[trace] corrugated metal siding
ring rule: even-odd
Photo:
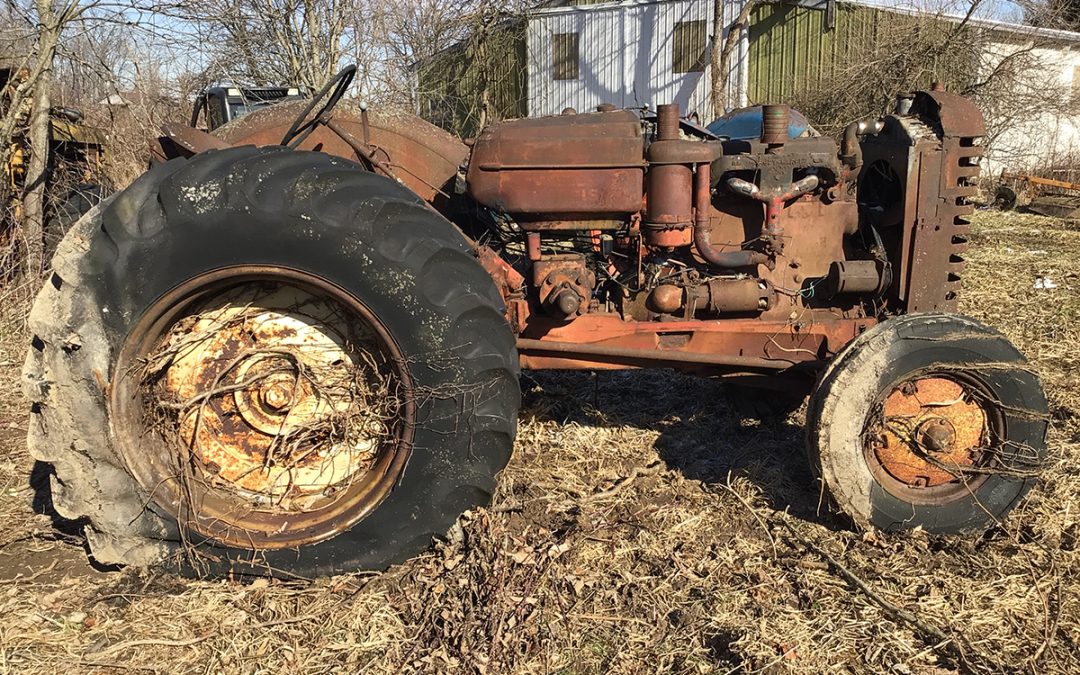
[[[569,107],[583,112],[605,102],[625,107],[677,102],[687,111],[695,111],[706,121],[711,119],[709,67],[703,72],[673,73],[674,32],[677,22],[705,20],[708,34],[712,34],[712,2],[708,0],[677,0],[667,2],[646,2],[597,5],[540,11],[530,19],[528,30],[528,64],[529,114],[534,116],[556,114]],[[552,47],[553,35],[580,32],[581,76],[575,80],[554,80]],[[744,97],[741,87],[748,41],[744,38],[733,56],[728,84],[728,95],[732,106],[742,105]],[[727,0],[725,24],[733,23],[741,7],[741,0]]]
[[[564,12],[530,20],[527,39],[529,72],[528,76],[529,102],[528,110],[530,115],[556,114],[568,107],[581,111],[592,108],[604,101],[622,105],[622,95],[612,83],[621,83],[624,78],[623,60],[621,48],[621,9],[593,7],[589,9]],[[554,35],[579,33],[579,78],[571,80],[556,80],[554,69]]]
[[[826,12],[822,9],[789,4],[770,3],[757,6],[753,13],[749,35],[748,73],[748,98],[750,103],[787,102],[803,92],[844,87],[841,73],[850,73],[852,65],[875,57],[881,51],[882,37],[890,31],[905,30],[916,24],[923,30],[950,30],[953,24],[931,15],[915,16],[890,12],[882,9],[844,3],[836,6],[835,25],[830,29],[826,24]],[[964,56],[945,52],[923,65],[924,73],[914,73],[913,81],[928,82],[936,75],[943,75],[950,89],[963,83],[951,78],[956,74],[968,72],[970,64],[956,60]]]
[[[835,27],[827,29],[825,11],[795,5],[765,4],[755,9],[749,33],[748,99],[752,103],[788,100],[797,91],[832,81],[839,64],[858,57],[858,48],[872,39],[875,10],[847,5],[837,5]]]
[[[464,42],[440,53],[416,67],[417,111],[423,118],[461,137],[475,136],[483,126],[494,120],[527,116],[525,25],[523,21],[510,23],[491,33],[485,40]]]

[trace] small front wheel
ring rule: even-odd
[[[811,399],[807,415],[807,444],[812,465],[837,505],[860,525],[890,531],[921,527],[930,533],[947,534],[981,531],[999,522],[1031,488],[1045,459],[1048,404],[1040,382],[1020,352],[1003,335],[967,317],[940,314],[915,314],[887,321],[872,328],[845,348],[826,372]]]

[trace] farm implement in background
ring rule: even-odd
[[[1080,184],[1022,173],[1003,172],[1000,177],[1003,182],[998,189],[995,201],[1002,210],[1010,210],[1016,206],[1018,197],[1018,187],[1022,185],[1024,190],[1031,195],[1030,202],[1024,207],[1029,211],[1042,215],[1070,220],[1080,220]]]

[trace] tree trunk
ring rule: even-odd
[[[62,27],[61,19],[55,11],[51,0],[35,0],[39,21],[39,28],[37,56],[39,60],[39,76],[34,84],[33,101],[28,133],[30,152],[23,195],[23,210],[22,237],[26,244],[26,254],[23,270],[26,279],[36,278],[44,268],[44,238],[45,200],[49,166],[49,149],[51,133],[50,121],[52,70],[56,49]]]
[[[714,0],[713,25],[714,35],[711,52],[711,88],[712,114],[715,119],[727,112],[729,104],[733,106],[735,102],[728,99],[728,77],[731,66],[731,60],[744,30],[748,27],[752,12],[759,0],[745,0],[736,21],[729,28],[728,35],[724,39],[723,32],[727,26],[724,19],[725,0]]]

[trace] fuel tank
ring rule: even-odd
[[[641,121],[632,111],[619,110],[506,121],[491,125],[475,140],[467,173],[468,192],[478,203],[513,215],[523,229],[568,229],[618,227],[625,218],[641,210],[644,191],[645,160]]]

